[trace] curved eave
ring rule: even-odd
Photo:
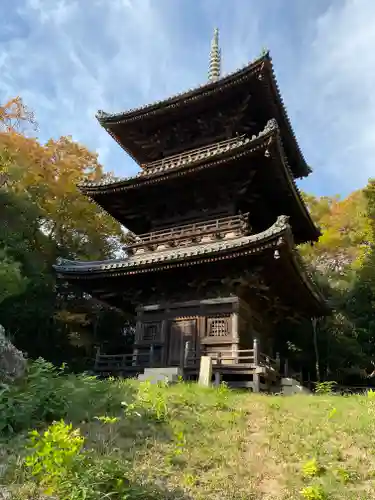
[[[306,241],[317,241],[321,235],[320,231],[315,225],[294,179],[293,175],[287,161],[281,138],[279,129],[275,120],[272,124],[268,124],[265,130],[260,133],[256,138],[241,142],[236,146],[227,151],[212,155],[208,162],[208,158],[204,158],[196,162],[172,167],[165,167],[148,172],[142,172],[136,176],[110,183],[91,183],[87,182],[79,185],[81,192],[90,197],[95,201],[102,196],[109,196],[112,194],[129,189],[141,188],[143,186],[160,182],[195,171],[202,168],[209,168],[225,161],[232,160],[241,155],[248,154],[275,145],[276,147],[276,155],[280,157],[284,168],[284,176],[288,185],[306,221],[309,228],[309,237]]]
[[[122,124],[126,124],[157,115],[166,113],[177,108],[188,105],[215,93],[222,92],[227,88],[240,83],[244,80],[257,75],[261,75],[265,80],[266,85],[279,112],[283,128],[284,126],[291,143],[291,149],[295,150],[296,154],[296,168],[293,170],[296,177],[306,177],[311,173],[311,169],[307,164],[298,143],[279,89],[274,70],[271,57],[268,52],[264,55],[242,68],[213,82],[208,82],[194,89],[189,90],[160,101],[124,112],[111,114],[103,111],[98,111],[96,117],[101,125],[124,150],[139,164],[144,163],[144,159],[140,160],[132,153],[132,147],[125,144],[120,140],[112,130],[112,126]]]
[[[135,176],[128,177],[117,181],[104,181],[94,182],[88,181],[82,182],[77,185],[78,189],[84,194],[91,197],[112,193],[138,187],[152,183],[159,182],[177,175],[181,175],[183,172],[194,171],[198,166],[207,167],[214,166],[217,161],[227,160],[232,158],[243,150],[250,153],[266,144],[278,128],[276,122],[271,126],[269,125],[254,138],[248,138],[244,141],[238,140],[237,145],[233,145],[229,150],[224,151],[220,151],[216,154],[212,154],[209,158],[200,158],[199,160],[182,164],[175,163],[159,168],[150,169],[142,171]],[[220,143],[218,143],[218,148],[220,147]]]
[[[289,165],[288,164],[279,132],[276,135],[276,141],[278,156],[280,157],[284,167],[285,176],[286,180],[290,187],[291,192],[293,193],[296,200],[299,206],[301,212],[304,216],[310,229],[311,237],[310,242],[317,242],[321,236],[321,232],[315,224],[307,207],[303,199],[300,191],[294,179]]]
[[[323,296],[309,275],[301,258],[294,248],[292,232],[288,222],[288,218],[281,215],[271,227],[259,234],[229,240],[225,243],[221,242],[206,243],[190,247],[182,248],[167,252],[159,251],[150,252],[140,258],[132,257],[120,260],[88,262],[63,260],[58,264],[53,266],[59,278],[76,283],[89,280],[98,280],[116,278],[126,276],[161,272],[169,269],[186,267],[218,261],[240,258],[244,256],[257,255],[278,249],[282,257],[281,261],[288,261],[288,266],[292,266],[294,277],[306,291],[306,310],[312,311],[311,315],[322,316],[329,313],[329,309]],[[111,288],[112,284],[108,283],[107,288]]]
[[[319,288],[314,281],[312,277],[308,271],[297,249],[294,248],[291,252],[291,262],[295,270],[308,293],[314,299],[315,305],[315,312],[314,316],[316,317],[330,315],[331,310],[323,294]]]
[[[173,267],[188,266],[218,260],[229,259],[248,254],[261,252],[268,248],[280,246],[283,242],[283,236],[292,237],[287,217],[281,215],[271,227],[260,233],[236,238],[229,240],[201,244],[169,250],[158,250],[144,254],[136,255],[121,260],[87,262],[63,260],[58,264],[53,266],[60,277],[71,278],[87,278],[99,275],[116,276],[146,272],[160,271]]]

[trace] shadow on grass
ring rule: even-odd
[[[174,500],[193,500],[193,497],[187,494],[180,488],[175,488],[171,489],[164,485],[160,484],[140,483],[135,482],[128,485],[130,490],[128,500],[134,500],[138,499],[149,500],[163,500],[167,499]]]

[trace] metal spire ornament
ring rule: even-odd
[[[208,78],[210,82],[215,81],[220,78],[221,74],[221,51],[219,47],[219,32],[218,28],[215,28],[213,37],[211,43],[210,57],[209,66]]]

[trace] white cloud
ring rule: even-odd
[[[331,185],[329,191],[333,192],[332,185],[336,187],[336,191],[349,191],[363,186],[371,176],[375,176],[375,66],[374,62],[375,44],[375,2],[371,0],[340,0],[332,5],[316,22],[314,39],[300,72],[298,83],[306,93],[309,109],[305,109],[306,130],[310,129],[311,139],[315,143],[308,146],[319,165],[319,173],[321,180],[325,177],[327,182]]]
[[[202,83],[206,78],[210,35],[217,24],[221,32],[224,70],[230,71],[246,63],[260,53],[261,46],[268,45],[275,58],[276,71],[292,122],[307,160],[314,167],[314,174],[308,184],[314,191],[331,193],[350,190],[364,184],[369,176],[375,174],[372,159],[375,152],[375,67],[372,60],[375,47],[375,6],[374,0],[338,0],[309,2],[308,9],[301,9],[301,0],[262,0],[250,2],[246,0],[204,0],[197,2],[180,0],[13,0],[11,9],[0,2],[0,100],[19,94],[35,112],[40,125],[40,137],[46,140],[50,136],[71,135],[77,140],[98,151],[106,168],[122,175],[131,175],[138,168],[100,127],[93,116],[97,110],[117,111],[148,103]]]
[[[97,110],[116,111],[140,105],[175,92],[181,81],[197,84],[193,71],[182,66],[173,69],[173,64],[178,58],[178,49],[172,45],[165,22],[155,3],[147,0],[61,0],[51,2],[47,0],[27,0],[13,15],[12,23],[25,19],[31,28],[27,35],[13,38],[3,43],[4,53],[1,66],[1,73],[7,76],[0,81],[0,96],[21,95],[30,107],[35,109],[42,137],[70,134],[76,139],[100,151],[102,162],[115,161],[120,165],[107,165],[108,169],[125,173],[121,167],[126,161],[126,156],[96,122],[94,115]],[[128,160],[127,174],[137,168]]]

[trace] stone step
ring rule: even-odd
[[[141,381],[147,381],[151,383],[151,384],[164,383],[175,383],[179,381],[178,377],[169,377],[162,375],[146,375],[142,374],[138,376],[138,380]]]
[[[146,368],[143,373],[138,376],[138,381],[149,381],[154,384],[161,382],[176,383],[182,375],[182,370],[178,367],[164,367],[160,368]]]
[[[285,395],[302,394],[311,394],[311,391],[302,385],[296,380],[292,378],[282,378],[280,384],[282,389],[282,393]]]

